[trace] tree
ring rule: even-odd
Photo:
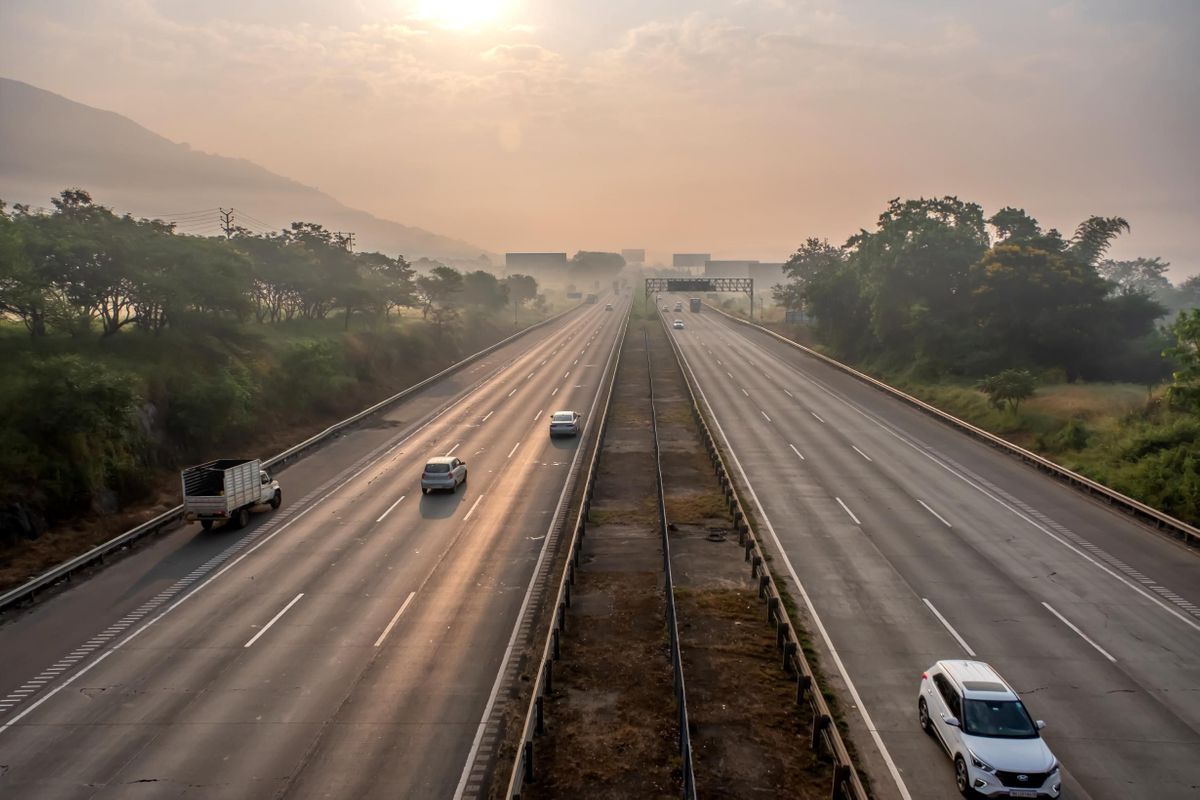
[[[413,278],[414,270],[402,256],[392,257],[376,252],[356,254],[355,259],[364,276],[364,280],[371,298],[379,307],[385,315],[393,308],[412,306],[416,304],[416,285]]]
[[[1102,276],[1116,285],[1119,291],[1126,293],[1139,292],[1164,301],[1174,288],[1166,274],[1170,264],[1157,257],[1121,261],[1103,260],[1098,265],[1098,270]]]
[[[466,274],[462,277],[462,287],[461,298],[464,303],[483,310],[494,311],[503,308],[508,302],[507,288],[492,273],[481,270],[477,270]]]
[[[1180,313],[1174,324],[1169,328],[1176,344],[1165,353],[1173,358],[1177,366],[1172,376],[1172,383],[1168,390],[1168,400],[1172,405],[1194,412],[1200,411],[1200,308]]]
[[[980,390],[987,394],[991,404],[998,409],[1007,404],[1012,413],[1017,413],[1021,401],[1034,395],[1037,381],[1029,371],[1022,369],[1008,369],[983,380],[979,383]]]
[[[428,319],[431,312],[437,308],[444,308],[451,305],[463,289],[463,275],[452,268],[442,265],[433,268],[429,275],[420,275],[416,280],[417,291],[422,307],[423,319]]]
[[[513,274],[504,279],[503,283],[506,288],[509,301],[513,305],[514,325],[518,323],[517,315],[521,307],[535,300],[539,297],[537,280],[531,276],[520,274]]]
[[[600,281],[609,281],[627,265],[624,259],[619,253],[579,251],[569,260],[567,273],[569,280],[587,285]]]
[[[1124,218],[1092,216],[1080,223],[1068,245],[1068,253],[1084,264],[1094,266],[1119,234],[1130,230],[1129,224]]]

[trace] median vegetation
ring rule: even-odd
[[[784,266],[788,280],[773,289],[777,304],[805,322],[779,325],[793,336],[968,421],[1036,451],[1113,488],[1193,524],[1200,524],[1200,302],[1200,275],[1174,286],[1166,276],[1167,264],[1154,257],[1119,262],[1103,258],[1111,243],[1130,227],[1122,217],[1092,217],[1080,223],[1070,237],[1045,229],[1022,209],[1004,208],[987,218],[979,205],[945,197],[891,202],[873,230],[864,230],[840,246],[809,238]]]
[[[275,235],[255,236],[235,228],[224,238],[184,237],[162,222],[116,215],[76,189],[56,198],[52,213],[0,209],[0,588],[177,500],[177,468],[228,453],[267,455],[442,369],[549,313],[549,304],[532,277],[497,278],[484,270],[461,272],[434,261],[411,265],[401,257],[351,252],[345,239],[312,223],[297,223]]]

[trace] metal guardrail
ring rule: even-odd
[[[105,557],[146,537],[172,527],[183,519],[183,506],[179,505],[49,570],[0,596],[0,613],[22,601],[32,601],[38,592],[71,577],[75,573],[94,564],[103,562]],[[502,340],[462,359],[443,370],[409,387],[330,427],[277,455],[263,461],[264,467],[270,468],[285,464],[344,430],[501,348],[530,332],[550,324],[583,307],[578,305],[529,326]]]
[[[653,370],[647,332],[643,329],[649,385],[649,395],[651,411],[651,429],[654,443],[655,471],[659,523],[661,531],[667,618],[678,717],[680,754],[683,777],[683,800],[696,800],[697,794],[695,781],[686,696],[686,690],[678,629],[670,551],[668,519],[666,514],[665,495],[655,401]]]
[[[711,305],[704,305],[731,320],[765,333],[849,375],[942,421],[1059,479],[1080,490],[1092,495],[1161,531],[1165,531],[1181,539],[1190,547],[1200,545],[1200,529],[1110,488],[956,417],[938,408],[832,358],[802,345],[778,333],[753,322],[728,313]]]
[[[566,611],[571,605],[571,587],[574,583],[586,528],[586,519],[590,510],[599,463],[599,458],[608,431],[609,417],[623,342],[628,325],[627,316],[618,337],[599,425],[584,484],[582,501],[567,547],[567,557],[553,604],[554,612],[540,656],[539,664],[509,780],[504,797],[518,800],[523,784],[534,781],[534,736],[544,734],[544,697],[552,690],[553,676],[553,662],[558,660],[560,655],[560,636],[566,625]]]
[[[799,640],[773,575],[768,567],[766,554],[753,527],[718,446],[699,403],[693,385],[694,376],[685,368],[682,352],[668,329],[667,336],[688,390],[692,413],[702,433],[704,442],[737,528],[739,544],[743,547],[745,560],[751,565],[751,577],[758,581],[758,594],[767,607],[766,622],[774,627],[783,670],[796,677],[796,704],[808,702],[814,718],[809,745],[818,754],[825,753],[832,757],[834,768],[830,797],[834,800],[868,800],[869,796],[863,784]],[[659,315],[665,330],[667,324],[665,318]]]

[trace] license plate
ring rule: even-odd
[[[1010,789],[1009,792],[1010,797],[1021,798],[1036,798],[1038,794],[1037,790],[1029,789]]]

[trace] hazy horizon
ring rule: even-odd
[[[135,120],[157,133],[204,151],[245,158],[376,215],[466,240],[493,251],[646,248],[657,258],[674,251],[711,251],[715,256],[782,260],[808,235],[839,242],[876,219],[890,197],[951,194],[983,204],[988,213],[1012,204],[1067,232],[1088,214],[1126,216],[1133,230],[1113,247],[1113,257],[1160,256],[1172,262],[1175,279],[1200,271],[1200,247],[1188,233],[1200,210],[1200,9],[1187,2],[936,3],[739,0],[699,3],[610,1],[601,12],[584,3],[510,0],[208,3],[201,7],[179,0],[9,0],[0,11],[0,73]]]

